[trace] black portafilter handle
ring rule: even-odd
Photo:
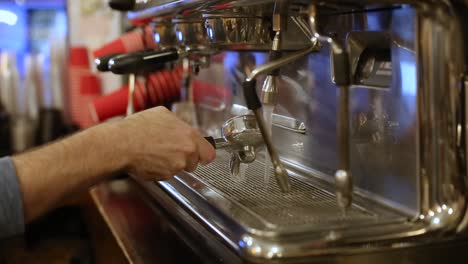
[[[148,51],[142,51],[138,52],[119,55],[110,59],[109,62],[109,69],[112,73],[117,74],[130,74],[145,73],[157,71],[165,68],[165,63],[176,61],[179,57],[178,51],[175,49],[169,49],[162,51],[156,51],[152,50]]]
[[[214,148],[216,149],[216,142],[214,138],[212,137],[205,137],[205,141],[206,139],[213,147]]]
[[[134,9],[136,4],[136,0],[109,0],[108,5],[109,3],[109,7],[115,10],[120,11],[127,12],[125,11],[130,11]]]
[[[219,149],[230,148],[231,146],[231,144],[224,138],[223,137],[219,138],[214,138],[210,136],[211,137],[205,137],[205,141],[206,140],[214,147],[212,148]]]
[[[110,71],[109,66],[109,61],[113,58],[118,56],[122,54],[117,53],[113,53],[95,59],[95,64],[98,71],[102,72],[106,72]]]

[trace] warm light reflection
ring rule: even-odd
[[[419,217],[422,221],[423,220],[425,219],[425,216],[421,214]]]
[[[254,254],[258,254],[261,253],[262,250],[260,246],[257,246],[253,248],[253,252]]]
[[[270,250],[267,255],[268,255],[269,258],[273,258],[274,256],[278,255],[279,250],[278,247],[274,246],[270,249]]]
[[[0,10],[0,23],[4,23],[10,26],[15,26],[18,20],[18,16],[14,13],[10,11],[6,10]]]
[[[443,212],[442,211],[442,210],[439,206],[437,209],[438,214],[439,213]]]
[[[442,204],[442,209],[445,210],[447,210],[447,206],[444,204],[443,206]]]

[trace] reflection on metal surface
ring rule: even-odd
[[[233,13],[223,13],[219,14],[215,13],[213,14],[204,14],[203,16],[210,41],[217,47],[222,49],[224,48],[245,50],[254,47],[257,49],[265,49],[269,48],[271,42],[270,33],[270,29],[271,25],[269,21],[259,16],[255,16],[251,14]]]
[[[258,106],[252,106],[256,109],[252,109],[256,118],[260,130],[272,164],[274,168],[274,172],[278,183],[284,192],[288,192],[290,189],[289,175],[281,162],[277,151],[272,141],[271,136],[267,129],[267,128],[264,120],[260,101]],[[285,65],[295,61],[301,57],[306,55],[315,50],[317,48],[314,41],[310,47],[284,57],[280,59],[274,60],[262,66],[254,68],[244,81],[244,91],[246,94],[246,89],[255,89],[255,79],[261,74],[276,70]],[[255,98],[258,102],[258,98],[254,91],[251,91]],[[245,93],[244,95],[248,100],[248,97]]]
[[[171,48],[176,46],[176,35],[174,29],[174,27],[170,20],[162,19],[158,19],[153,22],[153,26],[154,36],[155,41],[158,45],[160,49],[164,49]]]
[[[369,234],[385,234],[387,230],[380,228],[384,225],[393,232],[393,236],[398,236],[404,230],[408,231],[409,226],[401,226],[398,222],[407,218],[394,211],[376,204],[358,195],[354,204],[345,215],[337,205],[333,192],[327,191],[320,182],[314,180],[306,175],[292,174],[291,182],[292,188],[290,193],[282,193],[275,181],[270,181],[266,185],[261,176],[264,168],[262,162],[256,161],[250,165],[243,181],[239,181],[229,176],[226,162],[230,157],[224,153],[219,151],[217,160],[210,165],[199,167],[194,174],[181,174],[173,181],[160,183],[162,187],[199,216],[201,220],[212,225],[213,230],[238,230],[238,232],[221,232],[229,244],[244,240],[239,246],[243,256],[248,258],[269,259],[268,248],[277,246],[279,254],[286,258],[311,255],[336,251],[344,241],[342,238],[350,239],[354,232],[363,232]],[[339,247],[321,247],[322,241],[332,241]],[[292,241],[287,238],[300,234],[301,239]],[[256,250],[256,255],[252,255],[252,249]],[[325,233],[322,230],[334,230]],[[310,250],[304,251],[304,245]],[[272,170],[269,177],[274,177]],[[417,228],[418,224],[411,227]],[[252,238],[247,240],[243,238]]]
[[[326,44],[331,47],[331,77],[338,89],[337,130],[337,139],[339,159],[338,160],[338,168],[335,173],[335,181],[337,197],[337,201],[344,211],[351,206],[352,202],[353,178],[350,169],[350,145],[349,136],[350,128],[349,119],[350,103],[349,94],[350,84],[349,56],[348,52],[337,40],[332,37],[320,34],[317,28],[317,7],[312,4],[309,8],[308,13],[311,31],[313,37],[311,41],[317,40],[318,42]]]
[[[292,189],[290,193],[284,194],[281,192],[274,180],[270,181],[270,185],[264,185],[262,174],[263,174],[263,164],[258,161],[251,164],[247,170],[246,181],[240,184],[233,183],[232,180],[225,180],[229,170],[225,169],[227,165],[228,155],[218,151],[218,159],[212,164],[201,167],[193,174],[195,178],[201,180],[216,190],[224,198],[235,202],[230,208],[234,210],[245,210],[245,213],[254,215],[260,222],[274,229],[280,229],[288,230],[288,227],[313,225],[317,228],[317,225],[332,225],[332,223],[358,223],[360,220],[363,225],[367,221],[373,222],[380,218],[384,221],[385,217],[378,214],[358,205],[353,205],[353,208],[345,216],[335,202],[335,198],[333,194],[302,181],[297,178],[292,178]],[[240,216],[244,213],[239,212],[237,220],[242,221],[252,221]],[[273,170],[270,170],[270,178],[274,177]]]
[[[255,116],[272,164],[274,168],[276,179],[281,188],[284,192],[288,192],[290,189],[289,177],[287,172],[280,160],[276,149],[272,142],[271,135],[269,132],[263,117],[262,106],[255,92],[249,89],[255,89],[256,79],[259,75],[278,70],[279,68],[295,61],[301,57],[310,53],[316,49],[316,42],[311,39],[311,47],[305,49],[286,56],[279,59],[276,59],[264,65],[254,68],[250,74],[245,79],[244,84],[243,82],[245,96],[246,100],[250,100],[250,102],[254,104],[248,106],[254,113]],[[251,92],[251,96],[248,96],[247,92]]]
[[[307,130],[305,123],[301,121],[294,118],[281,115],[277,114],[273,114],[272,117],[272,125],[275,126],[298,133],[305,134]],[[249,113],[249,109],[244,106],[236,104],[233,104],[231,110],[231,114],[236,116],[239,115],[244,115]]]
[[[347,42],[350,52],[350,59],[352,79],[353,84],[359,86],[365,86],[371,88],[391,88],[392,80],[391,39],[390,41],[390,35],[386,32],[375,31],[373,32],[351,32],[347,37]]]
[[[273,125],[276,126],[295,132],[305,134],[306,132],[306,127],[304,123],[300,121],[293,118],[288,117],[276,114],[273,114],[272,119]]]
[[[234,97],[232,102],[245,105],[240,83],[245,79],[252,80],[288,62],[291,66],[283,68],[278,83],[278,101],[273,118],[274,129],[270,144],[277,149],[282,162],[286,161],[291,180],[291,193],[282,194],[274,181],[264,180],[261,154],[250,164],[242,181],[236,182],[229,175],[229,155],[220,155],[213,165],[199,168],[194,174],[181,174],[176,180],[160,185],[229,245],[237,254],[250,261],[301,259],[336,253],[352,253],[409,246],[441,239],[452,239],[468,227],[466,176],[467,112],[465,87],[460,79],[468,65],[463,60],[467,53],[464,32],[466,25],[455,14],[464,4],[454,7],[450,1],[386,1],[343,0],[339,1],[322,1],[314,12],[311,31],[301,15],[313,1],[290,1],[287,35],[292,24],[298,38],[321,39],[326,43],[284,55],[281,59],[256,67],[267,59],[267,55],[252,52],[228,53],[225,60],[227,81]],[[187,1],[166,3],[152,10],[153,14],[180,14],[187,10],[200,17],[226,13],[226,18],[234,18],[232,10],[240,6],[251,7],[271,21],[273,1]],[[343,186],[337,194],[350,196],[350,174],[340,173],[333,177],[335,170],[344,168],[353,175],[353,202],[345,216],[335,201],[334,184]],[[350,68],[351,83],[340,82],[342,99],[338,102],[335,82],[340,79],[340,68]],[[222,19],[216,16],[208,25],[208,36],[212,41],[216,34],[211,22],[222,23]],[[339,50],[349,52],[349,64],[337,61]],[[242,107],[226,105],[226,111],[243,112]],[[250,50],[263,49],[261,37]],[[240,21],[228,20],[230,26],[238,26]],[[335,135],[338,130],[343,132],[338,143]],[[317,35],[318,28],[328,38]],[[349,146],[349,161],[345,155],[348,151],[344,147]],[[344,132],[349,124],[349,138]],[[261,23],[257,18],[252,23]]]

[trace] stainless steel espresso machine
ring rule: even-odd
[[[211,72],[214,64],[200,71],[206,83],[216,74],[221,75],[231,96],[229,103],[217,108],[198,110],[210,118],[201,118],[200,122],[214,123],[220,130],[211,134],[228,141],[242,142],[235,148],[219,148],[215,162],[198,168],[194,173],[182,173],[170,181],[141,183],[152,196],[182,226],[181,237],[193,238],[216,255],[214,262],[231,263],[247,262],[266,263],[416,263],[442,260],[451,256],[465,257],[467,249],[451,249],[451,245],[463,244],[468,232],[467,114],[468,60],[468,1],[401,0],[350,0],[330,1],[296,0],[286,1],[148,0],[135,3],[129,18],[180,19],[203,19],[209,42],[210,54],[223,54],[222,71]],[[242,134],[245,124],[234,127],[225,121],[232,117],[250,124],[250,134]],[[260,147],[248,143],[255,137],[261,137]],[[232,131],[239,132],[239,138],[228,138]]]

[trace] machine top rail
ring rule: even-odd
[[[128,19],[145,19],[161,17],[172,17],[178,15],[186,15],[200,11],[209,12],[214,12],[219,10],[241,6],[263,5],[264,4],[274,3],[274,0],[261,0],[257,1],[241,0],[160,0],[137,1],[134,11],[128,13]],[[325,5],[328,7],[339,10],[345,10],[349,11],[366,9],[370,7],[374,8],[385,7],[401,4],[439,4],[445,1],[429,0],[344,0],[329,0],[325,1],[305,0],[285,0],[294,5],[307,5],[314,2],[320,6]]]

